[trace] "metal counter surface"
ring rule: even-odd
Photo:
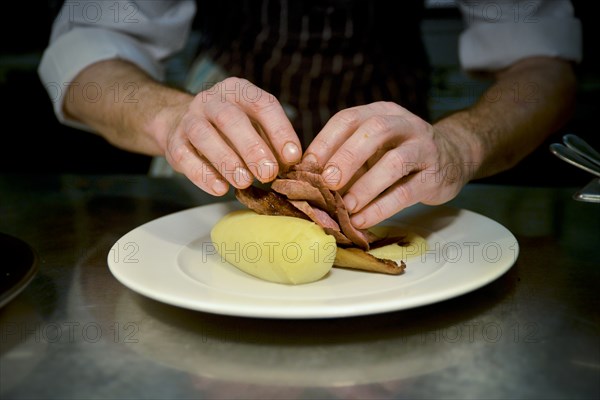
[[[106,260],[110,248],[122,235],[146,222],[183,209],[233,198],[211,198],[184,180],[151,178],[143,176],[0,176],[0,232],[23,239],[37,252],[39,269],[33,281],[20,294],[0,310],[0,399],[36,398],[161,398],[176,399],[199,398],[505,398],[600,398],[600,300],[600,204],[576,202],[570,197],[578,188],[536,188],[469,184],[450,205],[468,209],[492,218],[509,229],[517,237],[521,251],[515,265],[500,278],[478,290],[444,302],[391,313],[347,318],[308,320],[274,320],[221,316],[178,308],[143,297],[122,285],[110,273]]]

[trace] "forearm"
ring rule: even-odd
[[[513,166],[540,145],[548,135],[560,128],[570,116],[574,102],[576,81],[570,63],[558,59],[540,58],[532,58],[522,61],[499,73],[496,81],[483,95],[474,106],[451,115],[433,125],[440,133],[452,136],[457,143],[457,148],[463,151],[463,159],[469,179],[480,178],[500,172]]]
[[[169,87],[155,81],[135,65],[121,60],[106,60],[91,65],[81,72],[73,81],[63,105],[65,113],[68,117],[86,124],[116,146],[126,150],[151,155],[163,155],[166,130],[172,123],[167,116],[175,114],[163,111],[173,107],[186,107],[192,99],[191,95]]]

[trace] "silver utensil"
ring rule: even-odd
[[[554,143],[550,145],[550,151],[561,159],[577,167],[600,178],[600,153],[593,148],[581,138],[573,134],[565,134],[562,139],[564,144],[558,143]],[[572,197],[576,200],[586,202],[600,203],[600,179],[594,178],[588,185],[576,192]]]
[[[573,134],[567,134],[563,136],[563,142],[565,145],[590,161],[596,164],[600,167],[600,153],[593,148],[584,140],[578,136]]]
[[[600,177],[600,165],[586,157],[581,155],[578,151],[576,151],[571,148],[559,143],[554,143],[550,145],[550,151],[562,160],[580,168],[581,169]]]
[[[588,202],[600,203],[600,179],[595,178],[591,181],[584,187],[575,193],[573,196],[574,199],[579,201]]]

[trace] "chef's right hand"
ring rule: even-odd
[[[288,166],[297,163],[301,158],[301,144],[281,105],[275,97],[246,80],[237,78],[227,78],[185,102],[168,109],[172,113],[169,126],[162,130],[166,134],[158,141],[162,144],[165,157],[174,169],[182,173],[200,188],[211,194],[219,196],[227,193],[230,184],[237,188],[244,188],[250,186],[255,178],[264,183],[271,181],[277,177],[280,165]]]

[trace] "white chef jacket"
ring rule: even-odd
[[[203,12],[197,9],[196,2],[191,0],[138,0],[116,1],[66,0],[53,25],[50,42],[43,55],[38,71],[41,79],[53,103],[55,114],[62,123],[83,129],[88,128],[77,122],[69,120],[65,117],[62,106],[66,96],[67,87],[77,74],[89,65],[102,60],[118,58],[132,62],[158,80],[162,80],[164,76],[164,60],[183,48],[190,31],[195,12]],[[574,16],[573,6],[569,0],[479,0],[457,2],[465,23],[465,28],[459,38],[459,60],[464,70],[498,70],[523,58],[533,56],[551,56],[579,62],[582,56],[581,22]],[[398,38],[399,45],[403,38]]]

